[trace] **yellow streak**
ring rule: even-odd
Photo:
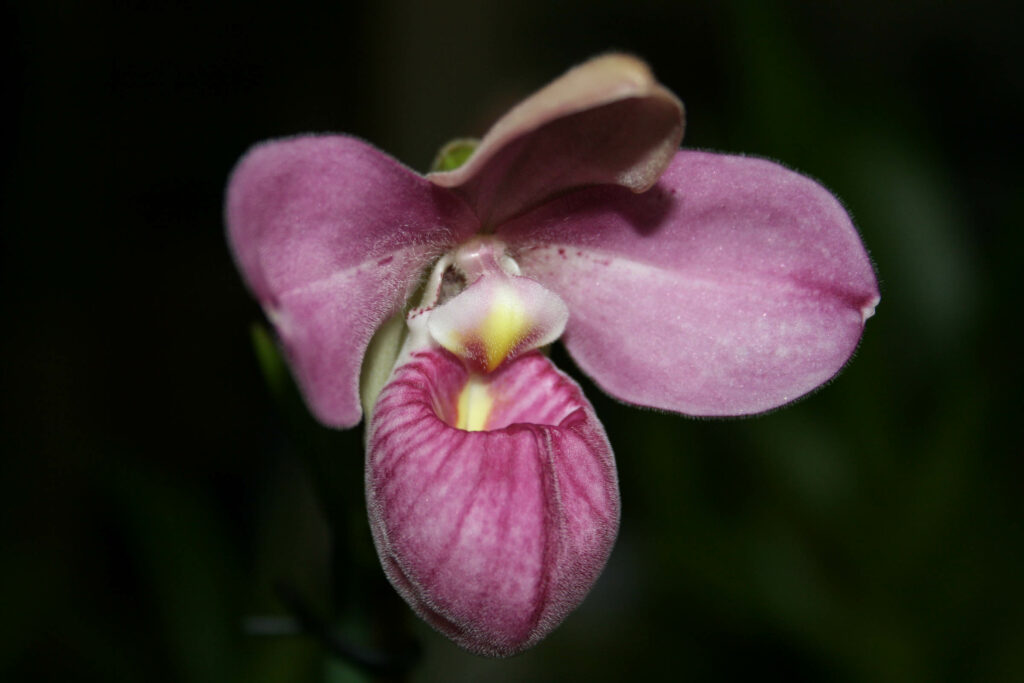
[[[489,391],[488,385],[475,375],[471,375],[458,397],[456,428],[468,431],[485,431],[494,400]]]
[[[514,293],[503,290],[498,293],[486,317],[476,332],[485,349],[488,373],[498,367],[521,340],[525,337],[531,326],[531,321],[523,302]]]

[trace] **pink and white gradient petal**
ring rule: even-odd
[[[593,184],[617,184],[639,193],[652,186],[678,147],[683,135],[684,117],[682,102],[656,81],[645,63],[631,56],[609,53],[574,68],[513,108],[492,127],[468,161],[456,170],[429,174],[428,179],[440,186],[451,188],[461,194],[476,210],[484,227],[493,227],[563,192]]]
[[[681,150],[655,187],[640,196],[609,187],[584,189],[558,199],[502,227],[497,234],[508,243],[524,275],[534,278],[563,297],[571,316],[563,340],[579,366],[609,394],[631,403],[703,417],[760,413],[798,398],[833,377],[850,357],[880,296],[872,265],[845,210],[831,194],[815,182],[768,160]]]
[[[478,222],[463,202],[362,141],[344,136],[309,136],[264,143],[250,150],[236,166],[228,185],[226,215],[230,245],[246,281],[274,324],[311,410],[323,423],[344,428],[355,425],[362,418],[357,385],[363,353],[375,330],[404,304],[430,259],[477,231]]]

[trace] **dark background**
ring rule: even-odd
[[[621,535],[608,567],[584,605],[548,639],[521,657],[495,662],[466,654],[409,616],[425,654],[413,680],[645,680],[671,674],[691,681],[1003,681],[1024,680],[1024,619],[1020,367],[1023,62],[1010,3],[582,0],[523,0],[505,7],[485,2],[381,0],[375,3],[18,3],[5,5],[2,32],[4,88],[2,244],[2,463],[0,467],[0,678],[125,681],[354,681],[312,638],[245,635],[246,617],[287,612],[273,586],[279,580],[298,588],[324,615],[344,605],[330,585],[331,536],[315,492],[363,476],[359,430],[337,437],[333,462],[310,475],[295,424],[284,417],[260,373],[249,332],[261,314],[242,286],[225,245],[221,215],[223,186],[234,161],[256,140],[304,132],[343,131],[363,137],[416,169],[425,169],[437,148],[452,136],[479,134],[505,107],[586,57],[613,48],[640,54],[689,108],[685,146],[769,156],[824,181],[849,207],[877,264],[883,299],[852,364],[829,387],[785,410],[748,420],[696,421],[618,406],[585,384],[617,452],[624,508]],[[366,546],[368,530],[357,517],[351,543]]]

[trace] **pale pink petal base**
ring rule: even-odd
[[[445,351],[420,352],[399,369],[378,400],[369,429],[366,480],[370,522],[380,558],[390,581],[423,619],[466,649],[479,654],[504,657],[527,648],[548,634],[581,602],[605,564],[618,530],[619,500],[613,455],[602,427],[578,386],[538,353],[528,353],[490,375],[492,390],[499,397],[491,424],[505,427],[472,433],[453,428],[458,396],[468,377],[459,359]]]
[[[830,193],[813,181],[767,160],[694,152],[679,152],[656,186],[642,196],[607,187],[582,190],[549,203],[501,228],[498,234],[509,246],[523,273],[557,292],[569,306],[570,317],[564,341],[580,367],[611,395],[631,403],[695,415],[735,415],[759,413],[794,400],[833,377],[849,359],[879,298],[873,267],[845,210]]]

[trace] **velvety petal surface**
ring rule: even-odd
[[[652,186],[680,144],[684,126],[682,104],[673,94],[655,81],[646,63],[628,55],[612,54],[595,58],[575,68],[516,106],[493,126],[470,159],[457,170],[431,174],[427,177],[438,185],[454,188],[473,205],[485,226],[495,226],[555,195],[586,185],[608,183],[621,185],[639,192]]]
[[[226,218],[230,245],[247,282],[276,328],[304,394],[317,418],[330,425],[345,427],[355,425],[361,417],[358,386],[361,359],[373,332],[403,304],[423,270],[438,253],[476,231],[477,223],[462,199],[434,185],[362,141],[341,135],[293,138],[261,144],[247,153],[234,170],[227,191]]]
[[[589,188],[558,199],[502,227],[497,234],[508,243],[523,272],[558,293],[569,306],[570,317],[564,341],[579,366],[606,391],[624,401],[694,415],[733,415],[758,413],[789,402],[833,377],[850,357],[879,298],[874,270],[847,213],[831,194],[815,182],[768,160],[682,151],[651,190],[638,196],[615,188]]]
[[[447,351],[419,352],[396,372],[375,406],[368,438],[366,484],[371,527],[381,560],[390,581],[422,618],[463,647],[480,654],[503,656],[525,649],[551,631],[583,598],[603,568],[617,532],[619,500],[614,459],[602,427],[578,386],[537,352],[528,353],[485,377],[492,400],[484,431],[465,431],[451,426],[459,421],[460,398],[471,378],[462,363]]]

